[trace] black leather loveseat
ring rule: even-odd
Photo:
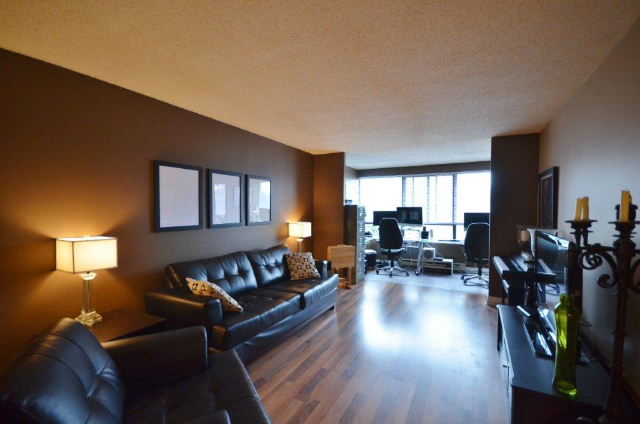
[[[206,333],[203,327],[194,327],[109,342],[101,345],[88,329],[68,317],[28,345],[8,367],[0,378],[0,423],[77,424],[158,423],[269,424],[269,418],[241,361],[233,351],[207,355]]]
[[[286,246],[280,245],[265,250],[249,252],[238,252],[212,258],[171,264],[166,267],[166,286],[147,292],[145,298],[147,311],[152,314],[165,317],[169,328],[179,328],[202,324],[207,330],[211,348],[218,351],[235,350],[244,362],[250,361],[269,345],[293,329],[336,306],[338,277],[330,273],[329,261],[317,261],[316,266],[320,274],[320,278],[290,281],[285,257],[290,251]],[[243,312],[238,313],[224,312],[219,300],[192,294],[186,284],[186,277],[213,282],[220,286],[243,306]]]

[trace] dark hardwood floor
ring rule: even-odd
[[[506,423],[507,419],[505,395],[496,345],[497,312],[486,304],[486,292],[461,289],[459,276],[440,277],[434,275],[388,278],[372,274],[352,291],[340,291],[338,309],[326,313],[250,365],[249,370],[267,409],[276,424],[301,423]]]

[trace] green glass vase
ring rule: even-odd
[[[580,315],[580,311],[576,300],[574,296],[567,294],[561,294],[560,301],[555,308],[556,333],[557,337],[555,364],[555,371],[553,381],[553,386],[559,391],[573,397],[577,396],[576,377],[576,369]]]

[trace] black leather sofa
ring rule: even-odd
[[[241,361],[233,351],[208,355],[205,331],[203,327],[194,327],[115,341],[101,344],[84,326],[68,318],[61,321],[47,333],[34,340],[7,368],[0,380],[0,423],[100,424],[131,423],[210,423],[217,424],[240,423],[270,423],[269,418]]]
[[[224,351],[234,349],[245,363],[250,361],[276,340],[326,311],[335,307],[337,299],[338,276],[330,273],[330,263],[326,261],[315,261],[320,274],[320,278],[290,281],[284,255],[291,252],[285,245],[279,245],[265,250],[249,252],[238,252],[212,258],[171,264],[166,267],[166,286],[147,292],[145,298],[147,312],[151,314],[166,317],[168,328],[178,328],[199,325],[206,327],[211,348],[215,351]],[[192,294],[186,284],[186,277],[213,282],[221,287],[241,304],[244,310],[240,313],[224,312],[219,300]]]

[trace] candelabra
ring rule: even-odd
[[[576,255],[570,255],[572,263],[568,266],[588,270],[594,270],[607,262],[611,269],[611,273],[602,274],[596,281],[599,286],[605,288],[616,288],[616,311],[613,352],[610,367],[609,391],[605,406],[606,420],[611,423],[617,423],[624,422],[623,389],[623,373],[624,365],[623,361],[627,302],[629,290],[640,293],[640,281],[634,281],[634,275],[640,266],[640,259],[633,261],[635,255],[640,253],[632,239],[633,232],[636,224],[640,222],[635,221],[637,206],[631,204],[628,223],[619,221],[620,206],[618,204],[616,221],[611,222],[617,231],[616,238],[612,246],[604,246],[599,243],[590,244],[588,240],[591,226],[596,220],[578,220],[565,221],[571,225],[576,242]]]

